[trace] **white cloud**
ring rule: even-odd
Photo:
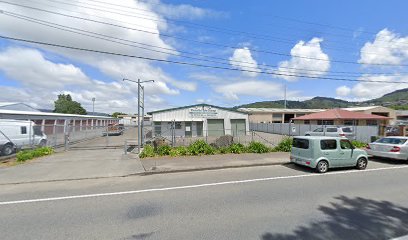
[[[313,77],[318,77],[324,75],[326,71],[330,70],[330,61],[329,56],[322,51],[320,43],[324,40],[320,38],[313,38],[308,42],[300,41],[292,48],[290,53],[292,57],[289,61],[283,61],[279,63],[279,67],[277,73],[285,75],[299,75]],[[277,76],[292,82],[299,78],[295,76]],[[297,56],[301,56],[305,58],[295,57]],[[323,59],[321,60],[315,60],[317,59]]]
[[[338,87],[336,90],[337,97],[338,96],[343,96],[341,97],[349,95],[351,93],[351,89],[349,87],[345,86],[340,86],[342,87]]]
[[[4,72],[8,77],[17,81],[29,88],[40,88],[55,89],[73,85],[80,86],[91,83],[91,80],[77,67],[71,64],[59,64],[46,60],[38,50],[24,48],[20,48],[12,47],[14,48],[9,48],[2,52],[0,52],[0,70]]]
[[[229,59],[230,64],[235,67],[242,70],[247,71],[255,71],[255,72],[242,72],[242,75],[243,74],[250,77],[255,77],[259,74],[256,71],[260,71],[258,67],[258,65],[256,61],[252,56],[252,55],[250,51],[247,47],[243,47],[245,48],[236,49],[233,54]]]
[[[216,92],[222,94],[226,99],[231,101],[235,101],[239,100],[239,95],[248,96],[254,96],[267,98],[269,99],[277,97],[282,99],[284,94],[284,86],[281,84],[274,83],[266,81],[259,81],[256,80],[252,81],[239,82],[228,84],[216,86],[214,89]],[[289,91],[287,94],[288,97],[292,97],[299,92],[293,91]]]
[[[401,37],[397,34],[392,32],[387,29],[384,29],[377,33],[375,40],[372,42],[368,42],[362,47],[360,52],[361,56],[360,55],[359,63],[375,64],[402,64],[408,60],[408,37]]]
[[[21,83],[21,87],[14,87],[15,91],[28,96],[34,96],[41,92],[42,99],[33,98],[33,102],[42,107],[50,107],[55,99],[57,94],[61,92],[73,93],[74,99],[82,103],[86,108],[92,105],[90,98],[97,97],[96,108],[100,111],[108,112],[133,110],[137,102],[134,98],[137,92],[137,85],[122,82],[123,78],[155,79],[156,83],[149,83],[145,85],[146,104],[153,108],[165,103],[161,95],[176,95],[183,91],[196,91],[197,87],[196,83],[189,81],[182,81],[174,79],[155,62],[132,58],[128,58],[35,45],[31,45],[44,49],[46,53],[34,49],[19,47],[2,49],[0,53],[0,70],[11,80]],[[168,6],[157,0],[154,6],[150,3],[131,0],[122,0],[121,5],[129,6],[129,11],[141,12],[131,9],[136,8],[141,9],[153,19],[158,18],[159,22],[147,19],[135,19],[127,14],[117,14],[106,12],[100,17],[102,12],[91,9],[84,9],[73,3],[73,5],[62,5],[58,12],[71,15],[77,15],[70,12],[81,12],[81,17],[89,18],[125,26],[131,28],[146,30],[157,34],[149,34],[129,29],[115,27],[82,20],[74,19],[10,5],[4,5],[3,10],[25,15],[54,23],[73,27],[102,34],[130,40],[163,48],[174,49],[174,47],[161,39],[160,33],[168,27],[162,14],[184,17],[189,14],[195,18],[200,18],[211,16],[211,11],[184,5],[180,8],[175,5]],[[39,25],[0,14],[1,29],[0,34],[3,35],[80,47],[154,58],[163,59],[170,58],[168,54],[159,53],[79,35]],[[88,76],[81,69],[78,63],[82,63],[98,70],[113,81],[106,80],[99,81]],[[55,8],[36,2],[27,1],[23,4],[55,12]],[[164,11],[155,11],[160,5]],[[8,88],[0,85],[1,92]],[[184,13],[185,10],[192,10],[192,13]],[[57,63],[55,58],[65,63]]]
[[[360,77],[359,80],[377,81],[381,81],[385,83],[377,82],[361,82],[352,87],[351,92],[355,97],[371,99],[383,96],[385,94],[395,91],[399,89],[408,88],[408,84],[402,82],[408,82],[408,76],[404,75],[397,75],[393,76],[385,75],[371,75],[367,74]],[[398,82],[396,83],[386,83],[388,82]]]
[[[164,4],[157,1],[152,1],[146,4],[151,4],[151,9],[164,16],[175,19],[180,19],[182,18],[192,20],[196,19],[200,19],[208,17],[217,18],[226,16],[226,13],[218,11],[207,9],[196,7],[186,4],[175,5],[169,4]]]

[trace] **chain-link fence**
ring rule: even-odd
[[[114,135],[119,135],[123,134],[124,128],[112,127],[112,123],[106,126],[100,125],[87,124],[87,121],[81,122],[70,121],[60,120],[52,120],[52,124],[47,123],[45,124],[41,123],[39,124],[34,121],[22,120],[16,120],[0,119],[0,155],[9,155],[23,149],[29,149],[44,146],[50,146],[56,148],[61,148],[67,150],[76,144],[92,139],[103,137],[107,140],[101,142],[102,145],[109,145],[109,138]]]
[[[374,137],[379,136],[380,132],[380,126],[344,126],[322,125],[301,124],[287,123],[250,123],[250,129],[254,131],[290,136],[304,136],[308,132],[313,131],[319,128],[323,129],[333,127],[346,127],[352,129],[353,135],[354,135],[354,139],[359,141],[369,143]]]
[[[221,146],[227,144],[224,142],[235,143],[240,143],[246,145],[253,141],[260,142],[268,146],[273,147],[277,145],[281,141],[284,136],[254,131],[249,131],[233,129],[205,130],[201,131],[199,135],[177,134],[178,132],[173,129],[169,129],[159,134],[152,134],[150,138],[146,138],[145,143],[152,143],[156,139],[161,139],[169,145],[174,146],[187,146],[194,142],[198,140],[202,140],[209,144],[217,146]],[[227,132],[233,134],[224,134]],[[152,131],[151,129],[148,131]]]

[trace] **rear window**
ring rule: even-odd
[[[378,143],[390,144],[394,144],[398,145],[403,144],[407,141],[407,139],[393,138],[383,138],[376,141]]]
[[[332,150],[337,149],[337,141],[335,140],[322,140],[320,141],[321,149],[322,150]]]
[[[298,148],[304,149],[308,149],[309,147],[309,140],[305,139],[299,139],[295,138],[294,140],[293,138],[293,147]]]
[[[327,127],[326,132],[337,132],[337,128],[328,128]]]
[[[353,132],[353,129],[348,127],[346,127],[341,129],[344,131],[342,132],[351,133]]]

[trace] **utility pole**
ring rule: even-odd
[[[124,78],[123,81],[127,81],[134,82],[138,84],[138,101],[137,105],[138,109],[137,113],[138,115],[137,119],[138,125],[138,152],[140,155],[140,150],[141,146],[143,143],[142,139],[143,129],[142,130],[143,127],[141,123],[140,118],[141,109],[142,107],[142,112],[144,115],[144,87],[140,84],[143,83],[150,82],[154,82],[154,80],[150,80],[142,81],[139,79],[137,81],[129,79]]]
[[[95,112],[94,111],[94,104],[96,99],[95,98],[94,96],[92,99],[93,105],[93,109],[92,114],[93,116]]]
[[[284,89],[284,109],[288,108],[287,107],[287,86],[285,82]]]

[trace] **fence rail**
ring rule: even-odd
[[[298,124],[288,123],[250,123],[250,130],[261,132],[270,133],[289,136],[303,136],[306,132],[316,130],[314,129],[325,127],[329,127],[331,126],[313,125]],[[372,137],[378,136],[379,132],[379,126],[345,126],[348,127],[352,127],[355,135],[356,140],[367,143],[371,142]]]

